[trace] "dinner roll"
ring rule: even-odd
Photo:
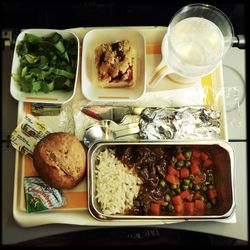
[[[33,164],[39,175],[44,181],[52,187],[59,189],[70,189],[76,186],[82,179],[84,175],[86,167],[86,153],[80,141],[74,136],[68,133],[62,132],[58,132],[54,133],[51,133],[44,137],[35,147],[33,155]]]

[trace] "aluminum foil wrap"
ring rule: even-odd
[[[190,139],[194,140],[211,139],[215,139],[220,138],[220,121],[221,113],[208,107],[184,107],[180,108],[147,108],[143,110],[141,114],[141,118],[139,124],[140,128],[139,139],[158,140],[164,140],[168,139],[185,140]]]

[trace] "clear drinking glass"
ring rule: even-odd
[[[173,17],[169,24],[167,32],[163,38],[161,50],[162,54],[162,60],[153,73],[148,85],[153,88],[164,76],[169,75],[176,81],[184,83],[190,83],[203,76],[208,74],[215,69],[231,46],[233,41],[234,32],[233,27],[228,17],[221,11],[215,7],[207,4],[190,4],[179,10]]]

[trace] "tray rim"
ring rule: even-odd
[[[159,225],[170,223],[178,223],[186,220],[178,221],[151,221],[141,221],[131,224],[131,221],[103,222],[93,219],[88,210],[88,208],[80,209],[70,209],[66,211],[60,210],[31,213],[27,213],[26,211],[21,211],[18,205],[18,195],[22,189],[19,178],[18,174],[20,170],[19,164],[22,157],[20,152],[16,151],[15,160],[15,168],[13,200],[13,207],[12,207],[14,219],[20,226],[25,227],[30,227],[43,225],[50,224],[69,224],[74,225],[97,226],[124,226]],[[219,97],[218,101],[222,114],[222,122],[224,127],[223,136],[223,140],[227,142],[228,140],[228,135],[226,119],[224,90]],[[219,84],[216,84],[217,89],[223,89],[224,85],[223,73],[222,68],[222,62],[211,76],[220,78]],[[153,30],[160,29],[160,33],[166,31],[167,26],[125,26],[120,28],[128,28],[140,30],[141,29],[149,30],[151,29]],[[18,101],[17,123],[21,122],[21,120],[24,114],[24,102]],[[90,30],[96,28],[107,28],[105,27],[80,27],[76,28],[68,29],[76,33],[80,30],[86,34]],[[52,214],[57,216],[53,216],[51,221],[51,216]],[[199,222],[199,219],[195,220]],[[225,222],[228,222],[226,218]],[[115,26],[112,28],[116,28]]]
[[[193,142],[181,140],[177,141],[169,140],[147,141],[149,140],[140,140],[136,141],[100,141],[91,146],[87,153],[88,155],[87,159],[88,163],[87,168],[89,173],[87,177],[88,179],[87,185],[88,193],[88,207],[89,211],[94,218],[100,221],[138,221],[155,221],[159,220],[164,221],[181,221],[211,221],[212,219],[216,219],[220,220],[227,219],[231,217],[235,209],[235,195],[234,182],[235,162],[234,151],[231,145],[227,142],[223,140],[209,140],[197,141]],[[110,145],[139,145],[182,145],[187,146],[198,145],[202,146],[211,145],[216,145],[226,150],[230,158],[231,166],[232,203],[229,210],[225,213],[221,215],[192,216],[153,216],[147,215],[143,216],[125,215],[105,215],[104,213],[97,211],[97,209],[94,205],[94,198],[92,194],[94,189],[93,178],[94,178],[93,173],[91,169],[93,165],[92,162],[93,160],[91,156],[96,154],[96,151],[100,148]]]

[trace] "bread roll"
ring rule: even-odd
[[[33,155],[33,164],[39,175],[44,181],[52,187],[59,189],[70,189],[76,186],[82,179],[84,175],[86,167],[86,154],[85,150],[79,140],[74,136],[68,133],[62,132],[58,132],[56,133],[52,133],[43,138],[35,147]]]

